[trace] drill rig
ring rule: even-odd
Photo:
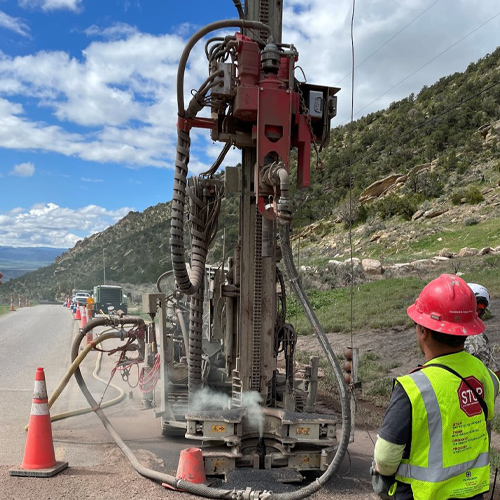
[[[285,467],[298,471],[326,471],[340,463],[346,450],[350,432],[349,398],[341,369],[303,291],[293,263],[289,234],[293,217],[290,195],[291,149],[297,148],[297,188],[309,186],[311,148],[324,146],[329,139],[330,121],[336,114],[336,94],[339,89],[299,82],[294,75],[299,54],[294,46],[281,42],[282,0],[249,0],[243,7],[236,1],[240,19],[212,23],[193,35],[180,57],[177,82],[178,118],[178,137],[172,205],[170,244],[176,287],[175,293],[144,294],[143,309],[153,316],[160,313],[159,330],[161,362],[161,416],[164,435],[179,429],[190,439],[202,441],[206,474],[224,474],[238,467],[268,468]],[[337,379],[342,407],[342,423],[336,416],[315,413],[319,357],[312,357],[303,379],[294,378],[295,329],[286,319],[285,273],[303,306]],[[228,259],[219,265],[207,266],[208,247],[217,232],[217,219],[223,197],[232,193],[239,194],[239,225],[238,240]],[[196,43],[211,32],[239,28],[237,33],[209,38],[205,47],[208,64],[208,76],[185,108],[184,99],[184,74],[190,53]],[[191,128],[209,129],[212,140],[224,143],[220,156],[211,168],[201,175],[188,177]],[[225,168],[223,179],[215,174],[231,146],[242,150],[241,166]],[[189,214],[190,242],[188,266],[184,238],[186,210]],[[210,110],[209,116],[197,116],[204,108]],[[339,424],[342,430],[340,441],[336,438]],[[282,355],[284,368],[277,367]],[[284,264],[284,272],[278,266]]]

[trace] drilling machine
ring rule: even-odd
[[[291,149],[297,148],[297,188],[309,186],[311,146],[317,151],[329,140],[330,121],[336,114],[337,88],[299,82],[294,75],[299,54],[294,45],[281,42],[282,0],[248,0],[244,8],[235,1],[240,19],[215,22],[199,30],[189,41],[180,58],[177,82],[178,116],[178,139],[173,192],[170,241],[176,290],[166,296],[159,285],[159,293],[143,295],[143,309],[153,317],[158,313],[161,362],[161,416],[164,435],[180,430],[187,438],[202,441],[206,474],[224,474],[238,467],[269,469],[282,466],[295,471],[325,471],[333,461],[341,462],[347,446],[345,434],[351,432],[346,385],[336,359],[324,336],[319,338],[336,376],[343,405],[342,422],[336,416],[315,413],[319,358],[313,356],[302,380],[294,377],[294,354],[297,337],[294,327],[287,322],[285,277],[278,263],[284,262],[286,273],[317,333],[321,330],[301,286],[294,266],[288,237],[293,216],[290,195]],[[237,243],[226,262],[211,267],[207,263],[208,248],[217,231],[217,223],[222,197],[232,193],[239,193],[239,233]],[[190,53],[196,43],[211,32],[239,28],[237,33],[209,38],[204,49],[208,60],[208,76],[185,108],[184,101],[184,74]],[[209,129],[212,140],[224,143],[220,156],[211,168],[201,175],[188,177],[190,134],[192,128]],[[242,150],[241,166],[225,168],[223,179],[214,175],[231,146]],[[187,265],[184,236],[186,210],[189,214],[190,244]],[[337,426],[344,427],[340,442],[337,438]],[[204,108],[210,110],[209,116],[197,116]],[[277,368],[282,353],[284,368]]]

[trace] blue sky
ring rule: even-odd
[[[193,1],[55,0],[0,0],[0,245],[70,247],[80,239],[112,225],[131,210],[142,211],[149,206],[171,199],[172,167],[175,156],[176,124],[175,80],[178,60],[187,40],[198,28],[216,20],[238,17],[232,0]],[[358,0],[354,24],[355,54],[355,117],[360,117],[437,81],[440,77],[466,69],[467,65],[497,48],[500,30],[500,6],[496,0],[477,2],[466,0]],[[283,42],[294,43],[300,54],[299,62],[309,82],[342,87],[339,97],[339,115],[331,125],[345,124],[350,115],[350,0],[284,0]],[[197,173],[211,164],[222,147],[211,143],[207,132],[193,132],[190,170]],[[186,95],[206,78],[207,70],[202,42],[193,51],[185,82]],[[226,165],[238,162],[240,153],[233,149],[226,159]]]

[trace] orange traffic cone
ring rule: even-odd
[[[176,477],[178,479],[182,479],[197,484],[206,482],[206,480],[202,450],[194,447],[191,447],[186,449],[181,450],[179,462]]]
[[[81,317],[80,328],[84,328],[87,323],[87,309],[84,307],[83,306],[81,313]]]
[[[43,368],[37,368],[35,379],[34,393],[29,424],[24,456],[21,468],[9,470],[10,475],[40,477],[51,477],[64,469],[68,466],[68,462],[57,462],[55,458],[46,386]]]
[[[176,479],[181,479],[193,483],[198,484],[206,482],[206,478],[203,457],[202,450],[198,448],[193,447],[181,450],[178,467],[176,475]],[[184,491],[166,483],[162,483],[162,486],[178,491]]]
[[[81,320],[81,316],[80,307],[81,306],[77,305],[75,315],[75,320]]]

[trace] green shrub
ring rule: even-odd
[[[471,204],[471,205],[480,203],[484,201],[484,197],[480,190],[477,186],[470,186],[465,195],[466,201],[467,203]]]
[[[384,378],[376,379],[367,390],[366,393],[371,396],[380,396],[389,398],[392,391],[393,383],[393,379],[389,377]]]
[[[454,206],[455,205],[460,205],[465,197],[465,192],[462,190],[457,190],[459,191],[455,191],[451,196],[451,200]]]
[[[418,196],[409,195],[400,197],[392,194],[379,201],[374,205],[374,209],[381,219],[387,219],[398,215],[407,220],[411,220],[411,218],[418,208]]]
[[[466,190],[460,189],[454,192],[451,197],[451,200],[454,205],[460,205],[465,199],[465,202],[472,205],[480,203],[485,200],[480,190],[477,186],[471,186]]]
[[[473,217],[472,217],[465,220],[465,226],[471,226],[479,224],[479,220],[477,218]]]

